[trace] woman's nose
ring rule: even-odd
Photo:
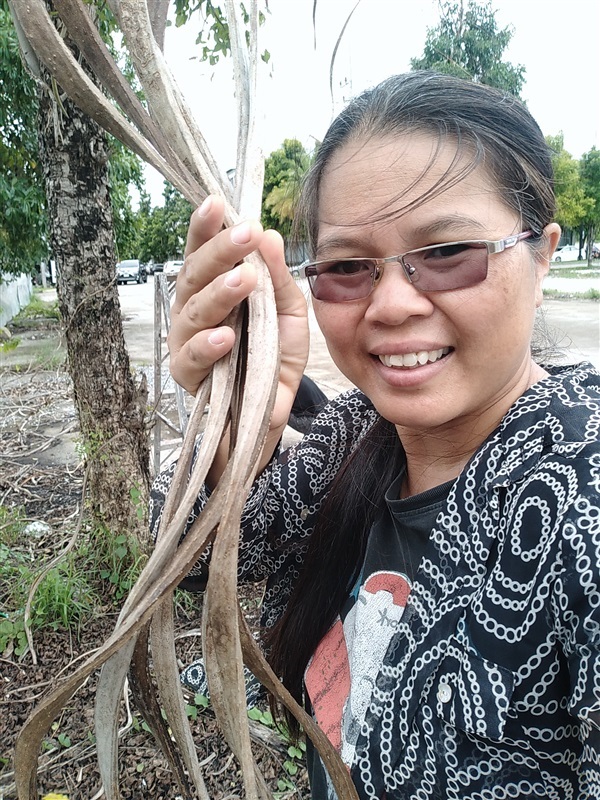
[[[408,317],[413,316],[427,316],[432,313],[434,306],[430,298],[412,284],[405,273],[401,264],[392,262],[380,267],[380,275],[370,295],[370,302],[365,314],[365,318],[387,324],[398,324]]]

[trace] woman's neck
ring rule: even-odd
[[[396,426],[406,457],[406,474],[401,491],[401,496],[406,497],[415,495],[454,479],[460,474],[471,457],[497,427],[513,403],[531,386],[546,377],[548,373],[532,361],[526,383],[519,392],[511,392],[495,405],[486,409],[482,409],[476,414],[457,420],[435,429],[422,428],[417,430]]]

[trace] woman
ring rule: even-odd
[[[211,197],[191,219],[184,276],[179,279],[170,341],[172,373],[192,393],[216,360],[232,347],[234,333],[221,323],[228,311],[250,293],[256,280],[250,265],[232,266],[259,247],[273,277],[280,323],[282,362],[279,393],[262,466],[243,519],[240,572],[244,580],[268,579],[264,603],[265,644],[273,667],[296,697],[306,703],[349,767],[361,798],[600,798],[600,594],[598,576],[600,549],[599,376],[590,364],[554,369],[533,359],[531,343],[542,284],[561,231],[553,221],[552,171],[548,150],[538,127],[521,103],[487,87],[426,71],[392,78],[354,100],[329,128],[304,188],[301,216],[314,260],[305,267],[316,316],[336,365],[358,388],[332,401],[317,417],[309,433],[291,450],[278,454],[277,445],[304,368],[307,349],[306,305],[285,266],[280,238],[251,221],[222,232],[222,202]],[[311,754],[309,765],[313,798],[334,796],[320,760]],[[172,472],[159,477],[155,489],[154,524]],[[207,567],[202,561],[187,580],[188,587],[202,589]],[[217,460],[208,484],[217,478],[223,462]]]

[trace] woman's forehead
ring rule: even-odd
[[[487,170],[476,162],[473,150],[451,139],[440,141],[438,137],[423,133],[409,133],[396,136],[372,137],[347,143],[334,154],[323,173],[319,193],[319,227],[372,225],[407,216],[418,209],[420,217],[452,214],[477,219],[479,206],[489,206],[490,202],[507,209]]]

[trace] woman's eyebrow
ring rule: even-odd
[[[480,221],[469,216],[454,214],[450,214],[443,217],[435,219],[428,223],[415,226],[412,230],[410,236],[419,239],[435,236],[442,232],[452,232],[452,236],[457,235],[464,231],[467,234],[472,234],[475,228],[476,232],[486,230],[486,226]]]
[[[432,237],[444,232],[454,239],[463,233],[471,238],[475,234],[486,231],[486,226],[480,221],[474,218],[460,214],[449,214],[422,224],[418,224],[405,234],[404,238],[418,242],[427,241]],[[364,235],[354,235],[346,233],[325,234],[316,246],[316,254],[320,259],[330,251],[342,252],[345,250],[349,253],[359,250],[366,251],[368,243]],[[368,238],[371,240],[377,236],[371,232]]]
[[[333,250],[340,252],[346,250],[350,252],[359,248],[364,249],[366,244],[366,236],[340,235],[335,234],[331,235],[326,234],[318,243],[316,247],[317,254]]]

